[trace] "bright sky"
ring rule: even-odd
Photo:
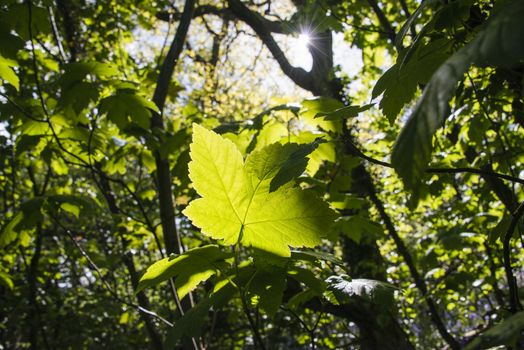
[[[299,88],[288,78],[281,71],[277,63],[260,41],[252,35],[240,34],[228,47],[227,57],[222,51],[222,61],[219,68],[224,76],[231,80],[233,85],[231,91],[253,88],[253,94],[259,95],[264,100],[269,101],[274,97],[287,96],[300,99],[309,96],[309,93]],[[134,32],[134,41],[128,44],[126,48],[129,53],[148,62],[155,60],[155,54],[162,47],[167,31],[167,23],[162,23],[156,32],[139,29]],[[342,71],[351,77],[355,77],[363,66],[360,50],[351,47],[344,39],[343,33],[335,33],[333,38],[334,56],[334,63],[340,66]],[[307,47],[309,38],[306,32],[296,37],[292,37],[285,35],[275,35],[275,38],[285,53],[291,64],[309,70],[312,64],[312,59]],[[195,20],[191,25],[188,37],[191,47],[195,50],[202,50],[209,53],[212,45],[210,36],[201,34],[207,32],[205,27]],[[191,75],[191,69],[186,69],[177,79],[186,88],[188,92],[195,88],[199,88],[203,82]],[[210,21],[209,25],[216,31],[220,31],[219,26]],[[171,29],[169,39],[171,41],[177,26],[175,24]],[[245,31],[250,33],[251,29],[245,26]]]
[[[344,41],[344,37],[343,33],[334,33],[333,39],[334,53],[334,61],[335,65],[340,65],[343,72],[351,76],[358,74],[363,64],[361,56],[361,50],[355,48],[351,48],[348,43]],[[290,61],[293,65],[301,67],[307,70],[311,70],[312,60],[308,50],[307,45],[309,42],[309,34],[300,34],[297,38],[288,38],[290,49],[288,53]]]

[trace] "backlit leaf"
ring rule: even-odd
[[[179,297],[182,298],[195,288],[200,283],[208,279],[215,274],[221,269],[227,268],[230,264],[225,261],[233,256],[229,253],[224,253],[215,244],[192,249],[176,257],[171,257],[165,258],[156,262],[148,268],[140,280],[135,293],[137,293],[148,287],[156,285],[169,279],[175,277],[175,284]]]
[[[14,288],[14,284],[10,275],[4,272],[0,271],[0,285],[2,285],[12,290]]]
[[[191,145],[190,177],[197,192],[202,197],[191,202],[184,212],[203,233],[213,238],[222,240],[224,244],[231,245],[240,243],[283,256],[290,256],[289,246],[298,247],[313,247],[319,244],[333,221],[335,214],[324,202],[318,199],[310,192],[295,188],[283,188],[269,193],[271,177],[261,179],[245,168],[242,156],[233,143],[198,125],[194,125],[193,143]]]
[[[14,60],[3,58],[5,57],[0,56],[0,79],[1,79],[5,81],[11,85],[17,90],[19,90],[19,79],[12,67],[14,67],[18,65]]]

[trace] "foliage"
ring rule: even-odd
[[[524,73],[524,2],[519,0],[277,1],[226,0],[122,1],[6,0],[0,4],[0,327],[0,348],[289,349],[482,349],[498,346],[517,349],[523,346],[522,276],[523,181]],[[294,57],[298,39],[304,52]]]

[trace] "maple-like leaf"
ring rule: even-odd
[[[290,256],[289,246],[296,247],[313,247],[319,244],[336,216],[325,202],[319,199],[312,193],[295,187],[283,186],[275,190],[271,183],[273,179],[279,172],[274,169],[289,167],[290,163],[282,160],[273,147],[266,148],[251,155],[245,165],[241,154],[234,144],[215,133],[195,124],[193,128],[193,141],[190,147],[191,159],[189,166],[190,177],[197,193],[203,197],[192,201],[183,212],[204,234],[216,239],[222,240],[224,244],[229,245],[240,243],[282,256]],[[290,162],[302,168],[304,164],[291,157]],[[296,151],[289,154],[296,155]]]

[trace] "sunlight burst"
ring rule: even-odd
[[[303,68],[307,70],[311,69],[312,63],[312,59],[309,51],[308,46],[311,42],[311,35],[307,32],[303,32],[295,39],[293,39],[291,50],[291,59],[295,65]]]
[[[303,32],[298,36],[297,45],[297,46],[306,47],[307,49],[307,46],[310,42],[311,39],[309,33],[305,32]]]

